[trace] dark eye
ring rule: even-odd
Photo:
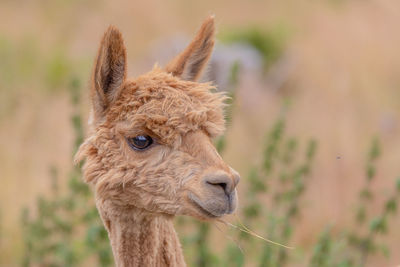
[[[147,148],[153,143],[153,139],[150,136],[146,135],[141,135],[131,138],[127,138],[128,143],[133,149],[138,150],[143,150]]]

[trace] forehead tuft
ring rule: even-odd
[[[112,120],[126,124],[128,128],[137,129],[148,130],[161,138],[166,142],[172,142],[180,136],[190,131],[203,130],[212,137],[222,134],[224,130],[224,119],[223,110],[226,97],[223,93],[214,93],[210,91],[216,88],[209,83],[199,83],[181,80],[169,74],[158,68],[155,68],[150,72],[139,77],[135,80],[128,80],[125,84],[122,92],[118,99],[112,107],[109,113]]]

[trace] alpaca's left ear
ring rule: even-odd
[[[194,81],[198,80],[202,73],[211,55],[214,45],[215,33],[214,16],[209,16],[203,23],[195,38],[192,41],[185,50],[181,53],[166,66],[166,71],[172,74],[185,80]]]

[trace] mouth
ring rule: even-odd
[[[206,215],[206,217],[213,218],[217,218],[221,216],[217,216],[211,213],[205,209],[199,204],[196,201],[192,200],[193,205],[197,208],[198,211],[204,215]]]
[[[210,209],[207,209],[203,203],[198,197],[191,193],[190,194],[189,192],[188,197],[195,208],[203,215],[204,215],[209,218],[218,218],[224,215],[226,213],[224,212],[220,212],[216,213],[215,211],[211,211]]]

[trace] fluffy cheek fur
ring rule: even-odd
[[[201,167],[189,154],[157,144],[144,151],[134,151],[127,144],[124,137],[115,134],[107,135],[103,134],[99,138],[93,138],[82,148],[86,155],[86,162],[83,169],[86,181],[94,187],[97,200],[111,200],[115,205],[124,206],[134,206],[151,212],[173,214],[185,214],[195,216],[191,210],[190,204],[187,200],[188,185],[193,183],[201,172]],[[191,191],[196,190],[191,187]]]

